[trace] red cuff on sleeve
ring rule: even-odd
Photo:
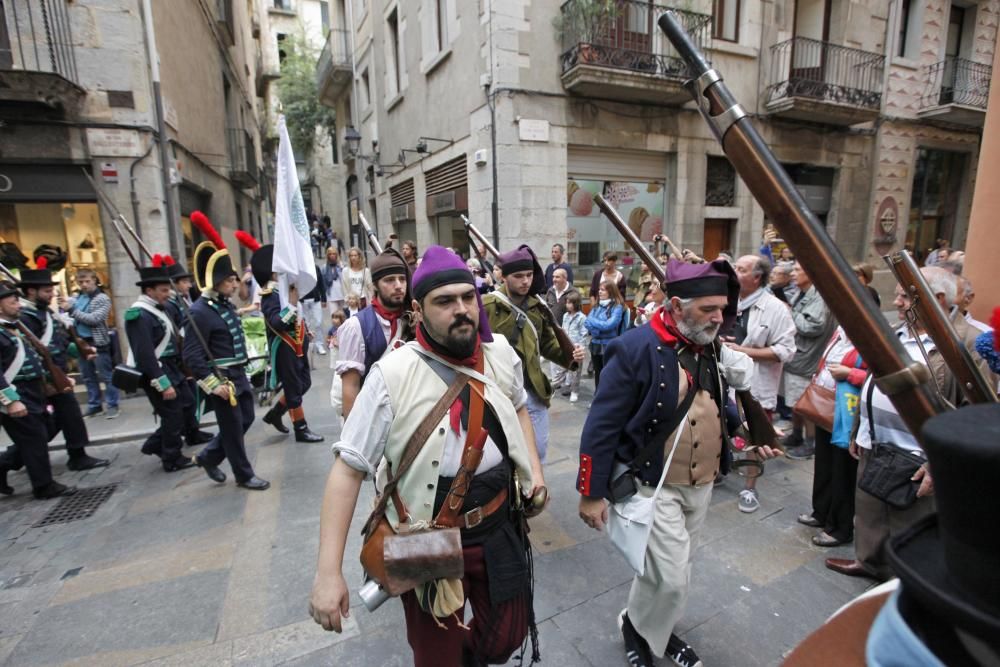
[[[591,479],[592,469],[592,461],[590,456],[585,454],[580,454],[580,461],[577,488],[580,493],[585,496],[590,496]]]

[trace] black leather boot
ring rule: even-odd
[[[282,403],[276,403],[264,416],[262,419],[263,422],[272,426],[279,432],[283,434],[289,433],[289,429],[283,423],[282,417],[287,410],[286,406]]]
[[[324,438],[310,430],[305,420],[301,420],[294,423],[295,439],[298,442],[308,442],[313,443],[318,442],[322,442]]]

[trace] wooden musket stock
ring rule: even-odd
[[[578,362],[572,360],[573,354],[576,347],[562,328],[555,320],[555,316],[544,299],[539,297],[537,301],[541,311],[551,325],[563,355],[571,358],[570,369],[574,369],[578,366]],[[495,259],[499,260],[501,254],[472,223],[466,216],[462,215],[462,219],[468,233],[484,247]]]
[[[890,399],[912,434],[920,440],[922,423],[946,407],[928,385],[930,375],[925,365],[912,360],[822,225],[811,211],[785,171],[753,126],[751,121],[723,82],[718,72],[711,68],[674,13],[668,10],[658,18],[658,24],[686,64],[692,79],[687,84],[701,113],[723,148],[726,155],[769,219],[773,221],[803,266],[807,267],[812,280],[835,317],[873,371],[879,387]]]
[[[911,300],[911,307],[919,323],[931,338],[945,363],[956,378],[964,395],[970,403],[988,403],[997,401],[996,392],[977,367],[970,352],[958,335],[915,262],[905,249],[884,258],[900,285],[906,292]]]

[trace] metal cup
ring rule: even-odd
[[[359,590],[358,592],[364,605],[369,612],[373,612],[391,597],[376,581],[369,579]]]

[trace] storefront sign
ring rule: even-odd
[[[38,164],[0,164],[0,201],[9,202],[63,202],[94,201],[96,196],[79,165],[67,164],[46,165]]]
[[[138,130],[116,129],[88,128],[86,132],[88,147],[91,156],[98,157],[140,157],[143,153],[142,143]]]
[[[525,119],[523,118],[518,121],[519,137],[522,141],[549,142],[549,130],[550,128],[549,121],[545,120]]]
[[[440,213],[448,212],[456,210],[456,195],[455,191],[449,191],[427,197],[427,216],[436,215]]]
[[[415,220],[415,205],[412,203],[392,207],[390,214],[390,218],[393,223]]]

